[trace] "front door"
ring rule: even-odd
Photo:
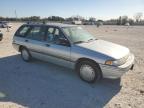
[[[60,38],[66,39],[66,38],[59,28],[53,27],[47,27],[46,40],[45,45],[45,49],[44,53],[47,54],[47,57],[50,62],[60,65],[68,67],[71,67],[71,59],[70,55],[71,51],[71,47],[69,46],[67,46],[60,44]]]

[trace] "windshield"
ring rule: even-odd
[[[80,27],[76,27],[78,26],[74,27],[64,27],[63,30],[68,37],[70,38],[73,43],[78,43],[87,42],[91,40],[95,40],[95,37],[93,36],[89,33]]]

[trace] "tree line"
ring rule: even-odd
[[[68,18],[64,18],[59,16],[50,16],[46,18],[42,18],[39,16],[33,16],[27,17],[15,18],[13,17],[14,18],[6,17],[0,17],[0,21],[22,21],[26,22],[30,21],[35,22],[46,22],[50,21],[55,22],[71,22],[77,20],[79,20],[83,22],[83,24],[93,24],[94,21],[95,23],[95,24],[99,22],[100,22],[106,25],[127,25],[125,24],[134,25],[144,25],[144,18],[142,21],[143,15],[142,13],[137,13],[136,15],[135,13],[133,20],[132,18],[128,18],[128,16],[120,16],[120,17],[116,19],[106,20],[104,21],[100,19],[97,19],[93,17],[88,18],[88,19],[78,15],[77,16],[73,16]]]

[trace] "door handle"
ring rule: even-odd
[[[49,44],[45,44],[45,46],[49,47],[50,45]]]

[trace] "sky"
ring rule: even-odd
[[[117,18],[120,16],[126,15],[130,17],[131,18],[138,12],[142,12],[144,15],[144,0],[1,0],[0,3],[0,16],[7,17],[15,17],[15,9],[18,17],[38,16],[45,17],[52,16],[52,15],[64,17],[64,18],[69,17],[74,15],[78,15],[82,16],[86,18],[92,17],[96,17],[98,19],[106,19]]]

